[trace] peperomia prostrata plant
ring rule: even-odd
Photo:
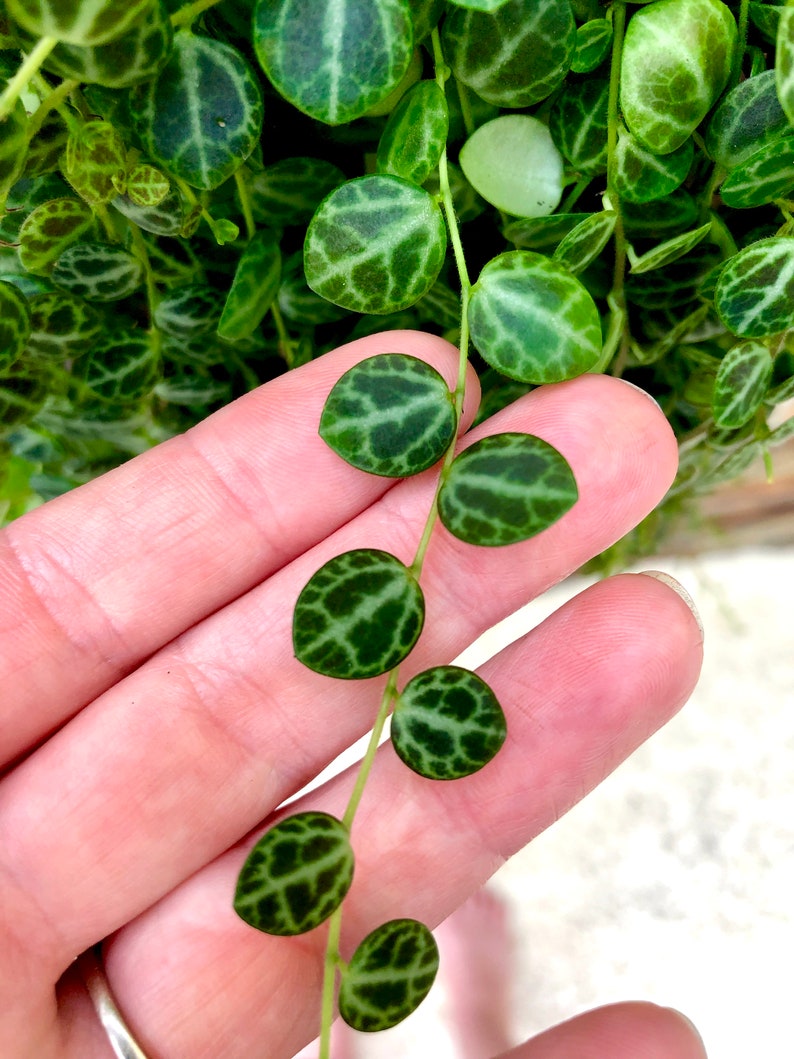
[[[399,686],[399,668],[422,629],[422,561],[435,525],[474,545],[503,546],[544,529],[576,500],[566,462],[539,439],[505,434],[457,451],[464,370],[469,354],[482,382],[481,420],[532,387],[595,371],[624,376],[657,397],[680,441],[681,471],[666,503],[601,566],[653,548],[669,513],[748,466],[794,433],[794,421],[775,418],[794,390],[794,4],[712,0],[447,0],[135,0],[6,0],[0,7],[0,159],[0,515],[7,520],[187,427],[235,396],[360,334],[405,327],[437,331],[459,344],[461,372],[454,391],[427,365],[389,353],[356,366],[331,391],[318,430],[332,449],[362,472],[397,478],[438,468],[438,490],[412,564],[367,548],[338,556],[314,575],[295,604],[294,647],[300,661],[340,679],[385,678],[371,749],[392,711],[392,744],[408,766],[433,779],[461,778],[491,759],[506,734],[499,706],[476,675],[442,664]],[[421,999],[432,978],[435,950],[426,928],[407,920],[385,924],[345,966],[339,956],[339,910],[354,869],[350,830],[371,760],[367,754],[349,809],[340,821],[319,812],[285,819],[263,837],[241,877],[237,911],[259,928],[290,935],[330,919],[323,1018],[326,1047],[338,972],[342,1016],[365,1030],[392,1023]]]

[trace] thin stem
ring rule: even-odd
[[[28,142],[30,142],[40,130],[47,115],[52,110],[57,110],[65,121],[67,114],[71,120],[71,115],[64,105],[65,100],[80,83],[76,80],[65,80],[45,94],[39,106],[31,115],[28,122],[27,130]],[[40,77],[40,84],[46,85],[44,79]]]
[[[341,822],[350,830],[361,800],[366,782],[374,760],[386,720],[391,710],[392,705],[397,697],[397,683],[398,669],[394,668],[390,673],[383,694],[381,702],[364,757],[361,762],[356,780]]]
[[[42,36],[30,53],[24,59],[18,70],[8,82],[0,97],[0,121],[4,120],[9,116],[21,94],[58,42],[56,37],[48,36]]]
[[[565,213],[570,212],[572,208],[591,183],[593,178],[589,176],[580,179],[573,187],[559,207],[559,213]]]
[[[289,369],[294,367],[294,357],[295,357],[293,345],[277,300],[275,298],[270,307],[270,312],[278,334],[280,350]]]
[[[737,24],[738,28],[737,45],[727,88],[733,87],[739,83],[747,43],[749,12],[749,0],[741,0]]]
[[[607,141],[608,145],[607,182],[609,203],[616,214],[614,234],[614,263],[612,288],[609,297],[617,312],[623,315],[623,326],[618,349],[615,374],[620,374],[627,359],[629,347],[629,335],[624,283],[627,253],[627,245],[619,195],[614,184],[615,158],[618,139],[618,107],[622,50],[625,31],[626,9],[624,0],[617,0],[612,9],[613,36],[608,101],[608,120]]]
[[[342,909],[341,904],[329,918],[328,936],[324,964],[321,1010],[321,1027],[319,1051],[318,1059],[330,1059],[330,1034],[334,1016],[334,1009],[336,974],[339,961],[338,954],[341,933]]]
[[[189,26],[197,19],[200,14],[216,5],[221,0],[194,0],[194,2],[186,5],[174,13],[171,17],[172,26],[176,28]]]

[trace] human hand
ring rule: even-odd
[[[428,360],[453,384],[457,353],[441,339],[404,331],[368,337],[285,375],[141,457],[11,524],[0,538],[0,686],[3,690],[0,804],[0,1039],[10,1059],[109,1059],[112,1053],[88,997],[74,957],[102,940],[105,972],[121,1010],[149,1059],[287,1059],[316,1035],[325,930],[294,938],[264,936],[244,924],[231,910],[236,878],[248,850],[282,804],[370,726],[374,710],[372,681],[331,681],[304,668],[292,655],[291,616],[298,591],[327,558],[352,547],[381,547],[409,560],[432,498],[433,471],[400,483],[363,474],[336,457],[316,435],[321,407],[332,384],[352,364],[379,351],[398,351]],[[343,949],[386,918],[410,915],[435,925],[481,885],[505,859],[566,811],[680,707],[692,690],[701,662],[701,636],[692,613],[679,596],[655,578],[623,575],[592,587],[481,669],[508,714],[508,739],[496,760],[474,776],[449,784],[427,782],[404,768],[388,745],[382,747],[355,824],[356,876],[345,905]],[[480,632],[581,565],[635,525],[661,498],[675,473],[676,447],[666,420],[647,397],[613,378],[587,376],[534,391],[471,434],[527,430],[555,444],[574,468],[581,499],[560,521],[535,539],[505,548],[472,548],[438,529],[422,577],[427,607],[426,626],[403,674],[451,660]],[[658,1008],[629,1006],[584,1016],[525,1045],[522,1058],[702,1059],[702,1047],[680,1020]],[[346,772],[304,798],[298,807],[342,812],[352,780]],[[465,414],[469,422],[478,399],[472,374]]]

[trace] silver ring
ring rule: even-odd
[[[98,949],[90,949],[78,958],[79,968],[98,1018],[106,1033],[117,1059],[147,1059],[146,1054],[136,1041],[121,1015],[113,997],[101,963]]]

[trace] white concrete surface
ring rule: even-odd
[[[706,629],[704,674],[694,696],[676,719],[641,748],[594,793],[501,870],[490,884],[508,902],[519,972],[512,1003],[515,1042],[590,1007],[622,999],[646,999],[681,1009],[700,1027],[710,1059],[794,1056],[790,1015],[794,945],[794,548],[706,555],[690,560],[656,560],[653,564],[675,575],[696,599]],[[455,1059],[459,1055],[445,1025],[447,1002],[442,985],[408,1021],[385,1034],[356,1037],[355,1059]],[[585,585],[576,580],[546,595],[510,622],[521,633]],[[503,631],[489,634],[485,649],[503,639]]]

